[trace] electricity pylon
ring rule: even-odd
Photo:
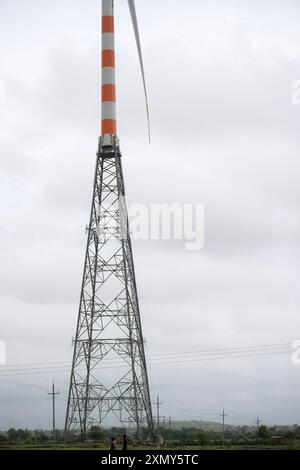
[[[126,210],[125,194],[120,151],[117,137],[112,137],[112,146],[104,146],[103,136],[100,140],[97,162],[86,255],[74,352],[66,420],[66,431],[73,429],[80,432],[83,440],[90,425],[101,425],[111,412],[124,425],[135,426],[137,437],[141,437],[144,427],[149,435],[153,435],[153,422],[145,355],[131,243]],[[112,369],[116,372],[114,381],[111,373]],[[110,370],[108,363],[113,365]]]

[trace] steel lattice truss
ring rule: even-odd
[[[133,425],[139,437],[144,427],[149,434],[153,434],[153,422],[144,348],[131,244],[125,200],[125,195],[120,153],[117,138],[112,147],[104,147],[100,138],[95,177],[93,197],[83,278],[71,376],[66,419],[66,431],[72,430],[79,431],[84,439],[90,425],[101,425],[108,415],[113,414],[123,426]]]

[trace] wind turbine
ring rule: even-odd
[[[136,437],[140,438],[154,435],[154,429],[143,336],[132,250],[125,198],[125,192],[120,149],[117,134],[115,70],[114,0],[102,0],[102,121],[97,158],[87,244],[74,349],[65,426],[66,434],[71,431],[79,432],[84,441],[91,426],[115,425],[117,421],[126,427],[134,428]],[[134,0],[128,0],[137,46],[145,94],[149,133],[150,137],[148,102],[142,54]]]

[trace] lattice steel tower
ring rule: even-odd
[[[102,0],[103,17],[102,22],[102,134],[99,141],[90,220],[78,319],[75,341],[65,427],[66,431],[73,430],[80,432],[83,439],[91,425],[103,425],[108,417],[113,415],[115,420],[125,426],[134,427],[137,437],[147,434],[153,436],[153,421],[139,306],[125,198],[125,193],[119,144],[116,132],[116,110],[114,40],[114,21],[113,0]],[[140,52],[134,4],[129,2]]]

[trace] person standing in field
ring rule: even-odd
[[[122,446],[122,451],[127,451],[128,449],[128,439],[126,434],[123,435]]]
[[[116,451],[117,449],[117,443],[116,438],[113,437],[111,440],[111,444],[110,449],[112,451]]]

